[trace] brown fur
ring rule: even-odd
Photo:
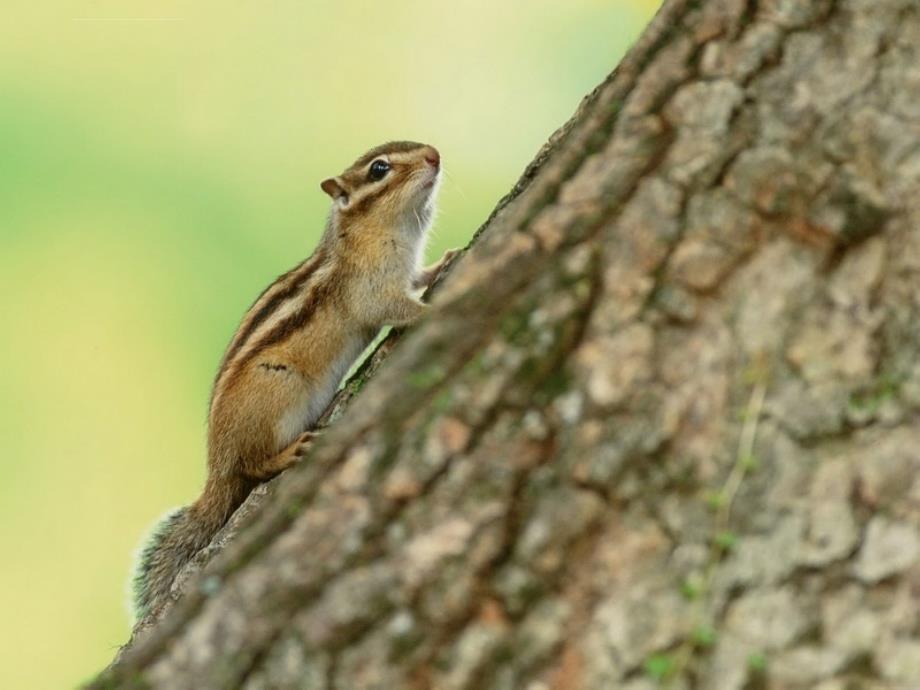
[[[322,263],[322,253],[317,251],[307,259],[290,271],[281,276],[264,290],[249,309],[231,342],[221,363],[218,378],[224,371],[228,363],[245,344],[256,328],[265,321],[281,303],[290,298],[300,289],[318,265]]]
[[[312,256],[278,279],[264,291],[246,313],[221,362],[212,393],[208,430],[208,479],[197,502],[170,517],[144,551],[137,577],[137,603],[140,613],[157,610],[167,602],[170,585],[182,566],[206,545],[257,483],[266,480],[298,461],[313,438],[307,431],[318,419],[348,367],[384,325],[404,326],[419,317],[425,306],[411,293],[432,280],[435,270],[422,271],[419,264],[436,189],[439,167],[437,151],[415,142],[393,142],[370,150],[339,176],[323,182],[322,188],[333,198],[333,208],[324,235]],[[392,167],[382,180],[369,179],[369,165],[382,158]]]

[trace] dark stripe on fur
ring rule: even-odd
[[[417,142],[405,141],[393,141],[381,145],[370,150],[354,162],[349,171],[360,168],[362,168],[380,156],[395,153],[403,153],[413,151],[424,147],[425,145]]]
[[[223,358],[215,380],[215,391],[217,383],[228,368],[239,351],[246,345],[253,334],[273,313],[299,291],[324,260],[325,256],[322,245],[313,255],[296,267],[278,278],[261,293],[247,312],[247,316],[263,296],[274,286],[289,279],[289,284],[275,294],[254,314],[252,319],[242,331],[235,336]]]
[[[340,211],[340,233],[347,229],[349,220],[353,218],[364,218],[369,212],[370,208],[376,200],[393,189],[396,186],[401,185],[408,176],[407,170],[394,167],[385,181],[379,188],[363,197],[352,205]]]
[[[335,290],[336,279],[331,276],[326,280],[310,288],[301,305],[295,312],[279,323],[267,333],[239,358],[237,363],[230,368],[228,375],[228,387],[239,376],[247,364],[267,349],[275,345],[282,343],[304,328],[315,314],[318,307],[322,304],[330,304]]]

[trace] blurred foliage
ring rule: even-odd
[[[657,0],[516,0],[512,1],[279,3],[158,2],[154,6],[98,1],[34,3],[7,2],[0,30],[0,386],[0,450],[4,480],[0,488],[0,610],[1,687],[20,690],[72,687],[105,665],[130,630],[124,602],[131,553],[160,513],[194,499],[203,477],[205,415],[211,379],[225,343],[248,304],[268,282],[309,253],[322,227],[328,204],[317,182],[339,171],[367,148],[390,138],[422,139],[441,148],[448,174],[429,256],[466,241],[551,132],[571,114],[580,98],[608,73],[657,7]]]

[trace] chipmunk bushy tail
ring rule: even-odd
[[[168,602],[171,586],[182,567],[190,561],[198,551],[208,545],[215,534],[226,522],[248,493],[249,487],[243,486],[241,482],[229,488],[226,484],[220,486],[208,482],[200,499],[191,505],[173,510],[157,523],[139,553],[133,577],[133,605],[135,622],[148,614],[157,611]]]

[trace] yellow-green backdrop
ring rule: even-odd
[[[73,687],[107,663],[128,632],[125,587],[133,552],[146,529],[166,508],[193,500],[203,476],[205,416],[212,373],[240,315],[263,286],[310,251],[323,225],[327,202],[317,184],[371,146],[393,137],[422,140],[440,147],[448,173],[430,255],[466,241],[553,129],[569,116],[582,96],[610,70],[653,12],[659,0],[413,0],[317,2],[132,2],[7,0],[0,14],[0,550],[0,688],[19,690]]]

